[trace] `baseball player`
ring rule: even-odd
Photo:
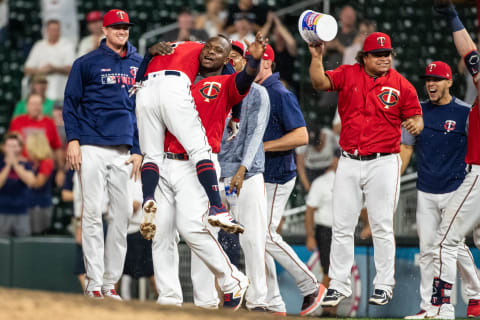
[[[237,136],[233,139],[229,139],[228,129],[224,131],[219,156],[219,160],[221,168],[221,178],[228,189],[225,198],[235,219],[246,227],[246,231],[240,235],[239,242],[244,253],[246,273],[250,281],[250,285],[246,295],[246,305],[249,310],[256,311],[266,311],[267,305],[266,269],[264,268],[265,262],[266,236],[267,220],[266,216],[267,206],[265,187],[263,176],[265,158],[262,140],[268,122],[270,106],[268,94],[265,88],[253,82],[250,91],[241,104],[240,126]],[[235,41],[232,45],[232,49],[230,53],[230,58],[236,71],[241,72],[247,64],[243,42]]]
[[[248,284],[247,278],[233,266],[213,235],[203,224],[204,215],[208,212],[208,199],[201,189],[196,174],[195,164],[191,162],[184,148],[172,133],[167,132],[165,138],[165,159],[159,168],[160,178],[155,197],[158,201],[158,209],[162,214],[155,217],[158,231],[153,239],[153,255],[156,285],[159,291],[158,303],[180,305],[183,301],[178,275],[178,253],[175,246],[176,229],[192,249],[192,254],[200,259],[216,277],[220,288],[224,295],[224,307],[235,309],[239,308]],[[200,75],[192,87],[192,92],[200,118],[206,130],[206,135],[213,151],[212,158],[217,163],[216,155],[220,150],[220,141],[226,118],[232,106],[240,102],[246,94],[257,73],[258,60],[263,54],[264,46],[261,34],[257,34],[255,43],[249,46],[252,57],[244,71],[231,75],[221,75],[222,67],[229,62],[228,54],[231,48],[229,40],[221,36],[210,38],[206,43],[199,56],[200,66]],[[212,300],[211,307],[215,307],[216,295],[210,299],[200,296],[201,303],[196,300],[196,305],[208,305],[207,301]],[[194,288],[203,289],[194,283],[197,277],[192,277]],[[198,263],[192,263],[192,268],[199,268]],[[214,279],[212,275],[210,283],[213,289]],[[215,290],[206,290],[208,294]]]
[[[433,278],[433,255],[435,235],[442,219],[442,213],[453,193],[463,181],[465,174],[465,156],[467,148],[467,122],[470,111],[470,106],[457,98],[451,96],[449,89],[452,84],[452,73],[449,65],[441,61],[435,61],[427,65],[424,76],[429,99],[421,103],[425,128],[416,138],[403,129],[400,155],[402,159],[402,174],[408,165],[414,148],[417,155],[418,178],[417,183],[417,229],[420,242],[420,293],[421,297],[420,310],[416,315],[404,317],[408,319],[422,319],[434,314],[437,310],[430,304],[431,290],[431,285]],[[477,274],[475,265],[468,248],[463,241],[459,245],[457,259],[457,265],[462,279],[465,283],[465,292],[471,302],[469,306],[480,298],[480,281]],[[466,314],[472,314],[470,306]]]
[[[467,150],[465,160],[468,172],[463,181],[451,197],[444,211],[442,220],[436,234],[434,254],[434,276],[431,303],[438,311],[429,317],[444,319],[455,319],[454,307],[450,302],[450,294],[454,287],[456,272],[457,257],[459,256],[459,249],[466,234],[476,226],[480,219],[480,213],[478,209],[480,205],[480,140],[480,118],[478,100],[478,96],[469,114],[468,127]],[[454,6],[448,1],[436,1],[434,7],[436,11],[443,15],[449,20],[453,33],[453,39],[458,53],[464,60],[467,68],[472,75],[477,88],[480,74],[480,55],[474,43],[459,18]],[[477,300],[470,300],[467,316],[472,317],[480,316],[480,306]]]
[[[343,151],[339,162],[334,184],[332,240],[329,275],[331,282],[322,306],[335,306],[342,300],[351,295],[350,273],[354,258],[354,232],[362,206],[364,197],[371,228],[375,253],[374,257],[377,274],[373,281],[374,291],[369,300],[370,304],[385,305],[392,299],[394,283],[395,242],[393,228],[393,218],[399,196],[401,159],[398,154],[400,150],[401,126],[405,127],[411,135],[418,135],[423,128],[422,112],[414,87],[402,76],[392,68],[392,50],[390,37],[386,33],[377,32],[369,35],[365,40],[355,65],[343,65],[331,71],[324,71],[322,59],[325,43],[309,44],[312,60],[310,66],[310,75],[314,89],[323,90],[338,91],[339,96],[338,109],[342,124],[339,143]]]
[[[68,143],[67,148],[67,165],[78,171],[82,195],[82,242],[86,271],[86,283],[85,294],[90,297],[101,299],[105,296],[119,300],[121,299],[114,289],[114,285],[121,277],[126,253],[128,220],[132,204],[131,196],[127,189],[128,180],[138,174],[142,159],[139,147],[135,116],[135,101],[129,97],[128,90],[134,84],[135,74],[142,59],[128,40],[130,24],[128,15],[125,11],[114,9],[107,12],[103,18],[103,31],[106,37],[101,43],[99,48],[75,61],[66,86],[63,114]],[[108,195],[110,202],[110,209],[114,216],[104,244],[102,224],[102,201]]]
[[[142,189],[144,200],[144,210],[147,216],[155,213],[157,205],[155,201],[154,194],[159,178],[159,166],[164,158],[164,148],[165,130],[168,129],[181,143],[189,157],[195,163],[198,178],[207,195],[210,203],[208,221],[211,225],[221,227],[230,232],[243,232],[243,227],[234,221],[221,201],[218,188],[218,181],[214,164],[212,160],[211,149],[209,142],[206,137],[204,126],[200,120],[190,92],[191,85],[194,81],[199,69],[199,55],[204,46],[201,42],[174,42],[171,46],[175,49],[173,54],[152,56],[147,54],[142,63],[137,80],[148,79],[142,82],[142,88],[136,92],[137,111],[140,145],[145,158],[141,173],[142,179]],[[210,95],[215,88],[212,84],[205,94]],[[169,94],[158,94],[162,92],[169,92]]]
[[[268,253],[266,257],[267,273],[267,282],[268,292],[267,297],[268,309],[280,314],[286,314],[286,308],[280,293],[276,276],[275,258],[294,278],[304,298],[301,309],[300,315],[308,315],[312,313],[319,307],[326,290],[324,286],[318,283],[317,279],[304,263],[300,260],[294,251],[283,239],[277,231],[287,202],[295,184],[296,176],[296,169],[294,159],[294,149],[308,143],[308,135],[305,122],[297,99],[294,94],[287,90],[279,80],[279,73],[273,74],[272,67],[275,57],[275,52],[268,45],[263,57],[260,71],[255,81],[267,89],[271,105],[271,110],[266,131],[263,138],[265,154],[265,169],[264,176],[266,184],[268,210],[267,215],[267,239],[266,248]]]

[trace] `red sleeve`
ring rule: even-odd
[[[332,89],[328,91],[338,91],[343,87],[345,80],[345,72],[347,67],[351,67],[352,66],[342,65],[335,69],[326,71],[325,73],[329,78],[332,84]]]
[[[19,131],[21,131],[19,127],[19,123],[20,123],[18,120],[18,116],[11,121],[10,125],[9,132],[15,132],[22,133]]]
[[[229,109],[234,105],[239,104],[248,93],[250,89],[250,87],[245,94],[241,95],[238,90],[236,86],[236,83],[235,78],[238,74],[238,72],[236,72],[228,77],[227,83],[228,89],[228,98],[227,105]]]
[[[52,158],[41,160],[38,173],[41,174],[42,174],[48,177],[53,172],[54,166],[54,162]]]
[[[412,84],[405,79],[401,79],[403,80],[403,84],[401,100],[401,116],[402,120],[409,118],[416,115],[422,115],[422,110],[418,98],[417,93],[415,89]]]
[[[53,150],[56,150],[62,148],[62,143],[56,126],[53,120],[49,118],[49,121],[48,121],[50,128],[50,134],[49,141]]]

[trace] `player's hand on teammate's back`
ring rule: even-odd
[[[132,167],[132,171],[130,177],[130,178],[134,178],[134,181],[137,181],[137,179],[140,179],[140,169],[142,162],[143,158],[141,155],[137,154],[131,154],[130,158],[124,163],[127,164],[127,165],[131,163],[133,165]]]
[[[230,183],[229,190],[235,190],[238,196],[240,195],[240,191],[243,185],[243,182],[245,174],[247,170],[247,168],[242,165],[241,165],[235,174],[232,178]]]
[[[424,125],[422,116],[413,116],[403,121],[401,125],[411,134],[415,136],[419,134],[423,129]]]
[[[325,47],[325,43],[323,42],[319,42],[317,43],[311,43],[307,46],[309,46],[309,50],[313,58],[314,57],[319,57],[323,56],[324,49]]]
[[[250,43],[246,40],[244,40],[247,46],[247,50],[250,55],[256,60],[260,60],[262,57],[266,46],[266,42],[261,32],[257,32],[255,41],[252,43]]]
[[[66,159],[66,166],[68,169],[72,169],[76,171],[79,171],[81,167],[82,158],[81,153],[79,142],[78,140],[72,140],[67,143]]]
[[[159,42],[155,44],[148,49],[150,54],[153,55],[162,55],[160,56],[168,55],[172,54],[174,52],[174,48],[172,48],[171,43],[172,42]]]

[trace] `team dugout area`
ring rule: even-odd
[[[295,84],[292,88],[298,98],[307,122],[330,128],[337,105],[327,103],[320,93],[313,91],[308,72],[310,57],[307,46],[298,33],[298,17],[303,10],[308,9],[324,12],[326,7],[337,19],[341,8],[349,3],[357,12],[357,21],[363,18],[376,22],[377,30],[390,34],[396,54],[393,66],[415,86],[420,100],[427,97],[421,77],[427,64],[435,60],[445,61],[452,67],[454,83],[451,93],[463,100],[466,89],[465,77],[457,71],[459,59],[452,42],[450,29],[445,20],[437,18],[431,7],[431,1],[408,0],[330,0],[326,1],[303,1],[305,6],[299,6],[282,15],[282,20],[296,39],[298,55],[295,60],[293,79]],[[419,299],[418,241],[415,217],[416,201],[416,183],[415,159],[402,178],[400,199],[395,218],[395,229],[397,249],[395,298],[389,305],[382,307],[370,306],[366,300],[372,290],[371,285],[375,272],[371,240],[356,240],[356,263],[352,271],[354,295],[339,306],[339,317],[402,317],[416,312]],[[60,201],[59,190],[55,190],[54,200],[55,207],[50,230],[47,236],[18,239],[0,239],[0,286],[77,293],[81,293],[81,288],[72,272],[75,246],[70,227],[73,211],[71,206]],[[0,48],[0,134],[8,130],[14,106],[22,96],[23,65],[35,41],[43,37],[40,15],[40,1],[16,0],[9,2],[8,38]],[[204,12],[204,0],[102,0],[77,0],[77,10],[82,36],[87,34],[85,26],[86,14],[93,10],[107,11],[112,8],[126,9],[135,25],[131,30],[130,41],[137,46],[140,38],[146,32],[174,23],[181,9],[187,7],[196,12]],[[320,280],[322,273],[317,256],[305,249],[304,213],[305,193],[299,186],[291,196],[282,232],[285,240],[291,244],[302,260],[307,261]],[[301,297],[293,279],[278,265],[280,287],[289,313],[298,313],[296,306],[301,305]],[[477,42],[478,13],[476,0],[454,1],[458,12],[472,39]],[[190,278],[190,252],[183,242],[180,246],[180,273],[185,302],[193,302],[193,296]],[[456,308],[457,315],[465,315],[466,301],[461,283],[452,295]],[[290,0],[261,0],[257,2],[277,11],[292,5]],[[480,261],[480,251],[472,249],[475,261]],[[147,44],[153,44],[157,39],[149,38]],[[466,242],[473,248],[473,242],[470,237]],[[236,2],[232,0],[227,0],[228,5]]]

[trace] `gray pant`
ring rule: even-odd
[[[33,234],[38,234],[47,231],[51,224],[51,222],[53,207],[47,207],[43,208],[38,206],[34,207],[28,209],[28,214],[30,217],[31,230]]]
[[[0,237],[20,236],[19,237],[31,235],[30,219],[28,214],[5,214],[1,213],[0,216]]]

